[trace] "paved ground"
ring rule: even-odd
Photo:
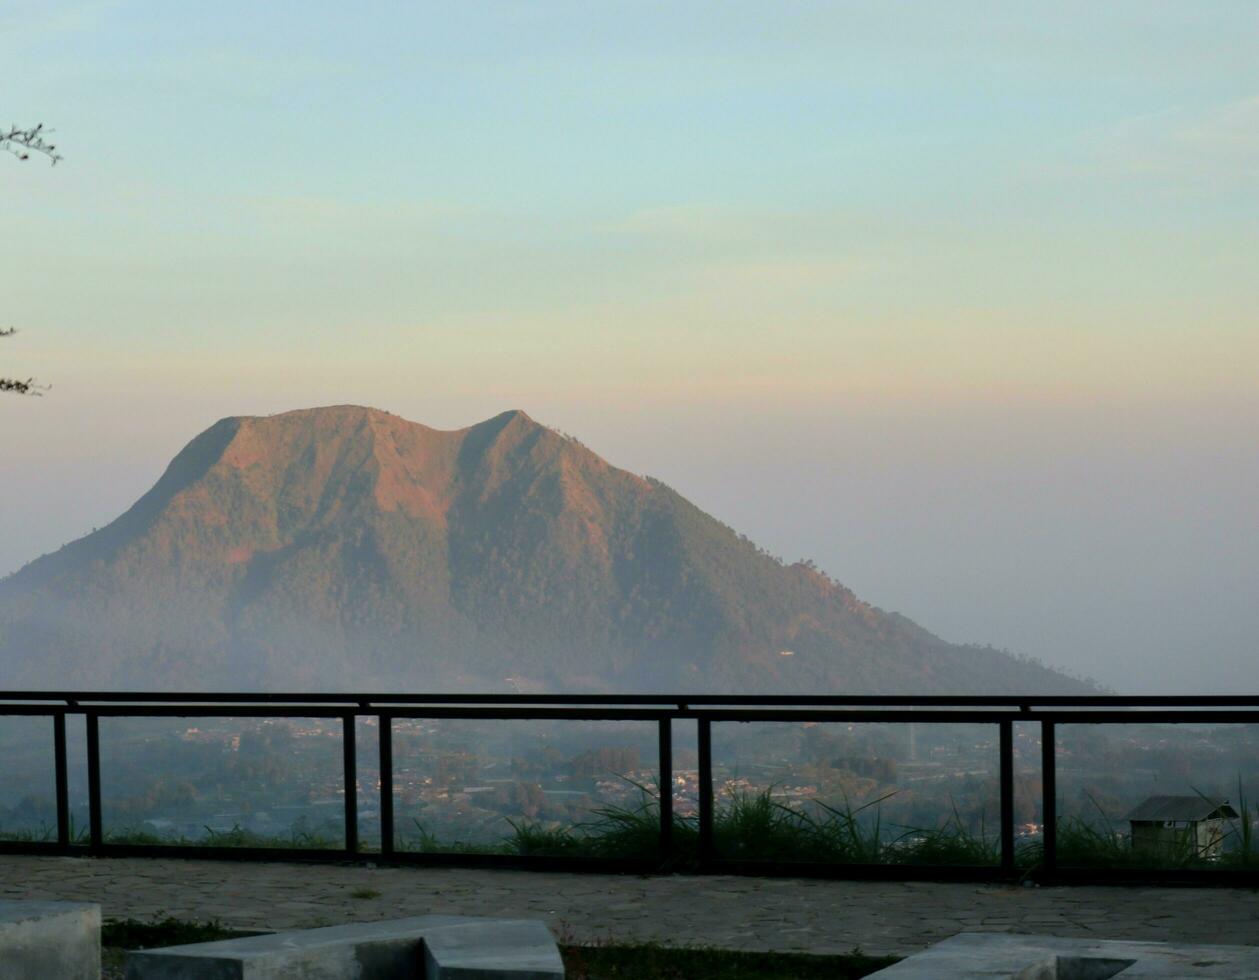
[[[0,856],[0,897],[99,901],[106,917],[149,917],[162,913],[195,920],[217,919],[230,926],[279,929],[432,913],[535,917],[545,919],[560,938],[657,940],[732,948],[841,953],[858,946],[870,953],[906,954],[960,931],[1019,931],[1099,938],[1259,945],[1259,893],[1253,890],[1101,887],[1025,888],[964,884],[850,882],[726,877],[643,877],[452,869],[386,868],[162,860]]]

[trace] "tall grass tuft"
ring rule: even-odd
[[[728,804],[718,809],[714,816],[714,846],[719,857],[739,860],[823,863],[878,863],[884,854],[879,806],[890,794],[854,808],[846,799],[842,808],[815,802],[812,811],[790,807],[773,800],[772,789],[753,794],[734,795]],[[865,822],[860,815],[867,809],[875,810],[872,822]]]
[[[994,865],[1000,862],[1000,837],[986,834],[982,822],[978,831],[974,833],[968,829],[954,804],[950,819],[942,827],[911,829],[888,846],[888,851],[896,855],[901,863],[920,865],[938,865],[981,866]]]
[[[1227,847],[1217,863],[1221,867],[1239,870],[1259,870],[1259,852],[1257,852],[1254,834],[1254,824],[1256,813],[1248,802],[1240,774],[1237,781],[1238,795],[1236,807],[1239,816],[1230,822],[1231,826],[1226,838]]]
[[[791,807],[775,800],[771,790],[733,795],[714,813],[713,844],[719,858],[753,862],[839,864],[911,863],[916,864],[997,864],[999,843],[982,832],[970,833],[955,808],[950,822],[937,829],[901,828],[898,835],[886,833],[879,807],[892,793],[855,806],[846,800],[841,807],[814,801],[807,807]],[[527,821],[509,821],[512,832],[495,844],[470,845],[436,840],[416,823],[422,837],[406,848],[432,852],[495,852],[500,854],[651,861],[659,856],[659,796],[657,791],[640,785],[640,800],[629,806],[608,805],[593,811],[591,820],[566,827]],[[698,819],[673,815],[672,860],[674,868],[693,868],[698,864]]]

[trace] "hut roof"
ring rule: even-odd
[[[1124,819],[1134,822],[1186,822],[1225,818],[1236,818],[1240,815],[1233,809],[1227,800],[1220,801],[1198,796],[1168,796],[1150,796],[1129,813]]]

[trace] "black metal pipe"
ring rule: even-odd
[[[999,757],[1001,861],[1002,873],[1013,877],[1015,871],[1014,802],[1013,729],[1011,720],[1003,719],[999,724],[1000,759]]]
[[[86,738],[86,754],[88,785],[89,827],[89,846],[92,853],[100,853],[104,843],[101,797],[100,755],[99,746],[99,721],[96,714],[89,710],[85,716]]]
[[[395,845],[394,834],[393,752],[392,729],[392,716],[382,713],[378,718],[379,762],[380,777],[379,786],[379,801],[381,833],[381,853],[386,856],[393,855]]]
[[[71,835],[68,790],[68,772],[66,726],[66,715],[60,712],[53,716],[54,738],[55,782],[58,845],[63,848],[68,847],[71,841]]]
[[[697,724],[698,769],[697,775],[698,785],[699,860],[700,870],[706,870],[711,865],[714,855],[713,837],[714,821],[714,794],[711,749],[711,722],[706,718],[699,718]]]
[[[356,855],[359,847],[358,834],[357,780],[356,730],[356,714],[345,714],[342,719],[343,729],[343,766],[345,849],[350,856]]]
[[[673,864],[673,774],[672,749],[672,721],[668,719],[661,719],[658,724],[659,766],[658,784],[659,806],[659,856],[661,867],[668,870]]]
[[[1056,742],[1055,723],[1051,720],[1041,721],[1042,790],[1043,850],[1042,866],[1045,877],[1051,878],[1057,873],[1056,833],[1057,827],[1056,754]]]

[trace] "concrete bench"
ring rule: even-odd
[[[0,977],[11,980],[100,980],[101,963],[100,948],[100,907],[94,904],[57,902],[0,901]]]
[[[564,968],[557,944],[545,924],[537,920],[509,920],[478,919],[430,930],[423,935],[428,980],[540,980],[563,980]]]
[[[882,980],[974,980],[978,978],[1007,978],[1011,980],[1119,980],[1192,980],[1231,980],[1259,976],[1259,948],[1247,946],[1201,945],[1117,940],[1081,939],[1007,933],[959,933],[870,976]]]
[[[370,923],[355,924],[148,950],[127,954],[126,980],[376,980],[563,980],[564,970],[558,947],[544,923],[534,920],[513,920],[434,915]]]

